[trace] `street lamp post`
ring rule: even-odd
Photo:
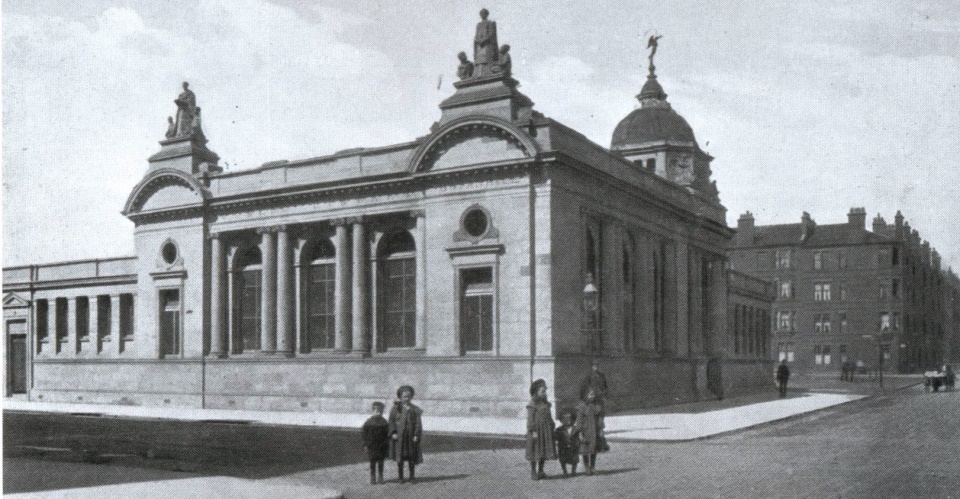
[[[597,313],[599,309],[599,291],[594,282],[593,274],[588,273],[586,276],[586,282],[583,291],[583,305],[586,316],[586,332],[589,336],[591,357],[595,356],[599,349],[597,334],[598,332],[598,320]]]

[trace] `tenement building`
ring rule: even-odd
[[[761,281],[727,274],[725,249],[732,235],[709,172],[712,158],[699,148],[689,124],[672,109],[651,67],[638,107],[617,126],[609,149],[537,111],[513,78],[508,49],[496,46],[495,23],[484,18],[477,28],[473,63],[463,54],[454,93],[440,104],[440,116],[427,135],[401,144],[347,150],[308,159],[274,161],[246,170],[223,172],[202,131],[197,98],[185,83],[176,117],[122,209],[135,224],[135,254],[128,258],[22,266],[3,269],[5,327],[12,375],[6,391],[41,401],[303,411],[365,412],[372,400],[391,400],[398,384],[414,385],[419,403],[430,413],[513,417],[523,414],[531,379],[545,378],[560,408],[574,404],[592,359],[598,359],[609,382],[611,408],[626,409],[747,391],[770,385],[769,331],[761,322],[772,300]]]
[[[750,212],[741,215],[729,255],[732,268],[775,282],[776,296],[773,309],[774,346],[780,360],[785,359],[803,371],[840,371],[845,361],[862,369],[910,372],[936,367],[949,360],[957,332],[951,315],[956,313],[951,297],[956,296],[956,276],[950,270],[942,269],[940,257],[898,211],[890,225],[878,214],[868,231],[865,212],[864,208],[851,208],[847,223],[818,225],[808,213],[803,213],[800,223],[758,226]]]

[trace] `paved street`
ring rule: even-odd
[[[533,483],[517,441],[431,436],[425,443],[428,452],[417,484],[366,485],[367,467],[357,447],[356,434],[321,429],[192,423],[149,422],[149,431],[130,429],[131,420],[94,420],[102,432],[90,436],[90,417],[5,414],[4,492],[50,491],[94,483],[161,480],[215,475],[254,479],[264,487],[325,487],[343,490],[345,497],[579,497],[583,496],[654,497],[960,497],[960,419],[960,392],[933,394],[915,386],[759,428],[700,441],[679,443],[615,443],[612,452],[599,456],[597,477],[557,478],[558,466],[550,462],[547,471],[555,478]],[[114,457],[73,452],[23,448],[23,434],[44,440],[50,448],[89,448],[94,441],[129,454]],[[71,471],[46,484],[52,466]],[[387,479],[395,477],[395,468],[387,464]],[[179,445],[156,446],[156,442],[175,442]],[[43,469],[43,477],[28,472]]]

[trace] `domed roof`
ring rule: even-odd
[[[667,95],[663,90],[651,68],[651,72],[638,97],[642,106],[632,112],[617,125],[612,138],[611,149],[625,149],[642,145],[646,143],[667,141],[676,142],[695,142],[695,136],[691,127],[684,118],[674,111],[666,99]]]

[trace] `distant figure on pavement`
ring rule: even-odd
[[[780,398],[785,398],[787,394],[787,388],[790,375],[790,371],[785,358],[778,367],[776,373],[776,379],[778,386]]]
[[[383,476],[384,461],[388,454],[390,445],[389,423],[383,416],[385,405],[381,402],[372,402],[372,415],[364,424],[362,428],[362,434],[364,445],[370,464],[370,484],[384,483]]]
[[[588,389],[593,389],[598,403],[606,410],[606,399],[608,391],[608,387],[606,378],[599,368],[599,361],[595,359],[591,361],[591,373],[582,381],[580,389],[580,399],[584,398]]]
[[[955,383],[955,374],[953,370],[951,365],[945,365],[944,373],[945,391],[953,391]]]
[[[423,462],[420,442],[422,433],[422,410],[411,402],[415,392],[411,386],[403,385],[397,391],[398,400],[392,409],[389,418],[389,430],[392,441],[391,456],[398,464],[399,481],[403,483],[407,481],[404,476],[404,462],[408,462],[409,470],[409,479],[411,483],[415,482],[415,465]]]

